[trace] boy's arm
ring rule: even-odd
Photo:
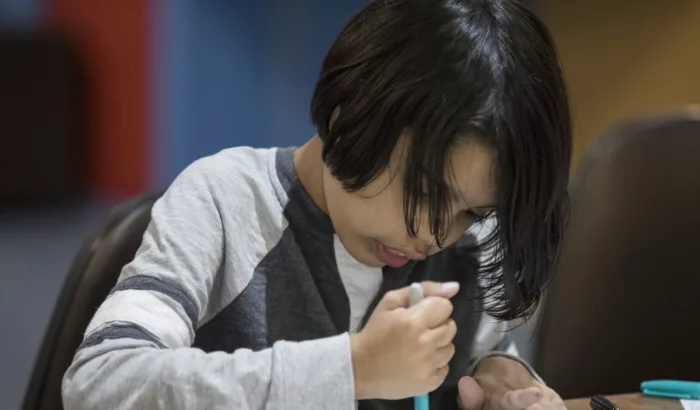
[[[207,354],[200,350],[186,347],[177,348],[161,347],[156,341],[132,336],[108,340],[97,345],[80,349],[64,379],[63,392],[64,407],[68,410],[75,409],[169,409],[301,409],[312,408],[335,409],[354,409],[354,398],[352,372],[349,354],[349,338],[345,335],[299,343],[278,342],[272,348],[257,352],[239,350],[231,354],[220,352]]]
[[[469,375],[473,372],[481,360],[494,356],[498,356],[514,360],[525,366],[537,381],[542,382],[540,378],[528,363],[521,359],[516,345],[508,333],[509,323],[496,319],[485,312],[481,316],[479,325],[476,332],[471,352],[471,363]],[[476,243],[483,243],[490,235],[495,227],[495,221],[492,216],[482,223],[474,226],[468,231],[475,237]],[[493,257],[492,250],[487,250],[479,256],[480,265],[490,262]],[[495,303],[493,292],[488,292],[489,294],[484,301],[484,307],[488,307]],[[484,282],[480,284],[483,289],[490,289],[488,278],[481,278]]]
[[[114,290],[97,311],[86,332],[86,336],[63,380],[63,400],[65,409],[189,409],[196,408],[225,409],[295,408],[354,409],[354,387],[348,334],[299,343],[280,342],[268,349],[258,352],[239,350],[231,354],[221,352],[208,354],[191,346],[198,323],[208,311],[209,295],[224,257],[226,243],[220,210],[219,198],[226,194],[236,197],[235,182],[222,181],[222,175],[230,175],[209,159],[194,164],[183,173],[154,207],[150,226],[134,261],[125,267]],[[232,286],[245,286],[244,279]]]
[[[483,312],[480,324],[477,330],[472,352],[472,365],[468,375],[471,375],[481,361],[491,357],[501,357],[513,360],[524,366],[535,379],[541,383],[544,382],[529,364],[520,358],[517,346],[508,334],[508,323],[494,318]]]

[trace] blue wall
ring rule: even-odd
[[[155,0],[153,13],[154,65],[154,94],[153,108],[156,115],[153,133],[153,186],[167,185],[184,167],[196,159],[230,146],[249,145],[257,147],[299,145],[315,133],[309,119],[309,104],[317,74],[326,51],[346,20],[364,4],[367,0],[268,0],[246,1],[214,0],[201,1],[183,0]]]
[[[44,16],[44,12],[45,0],[0,0],[0,27],[27,28],[35,27],[40,25]]]

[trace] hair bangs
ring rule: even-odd
[[[503,320],[532,314],[552,276],[560,250],[568,211],[567,185],[571,155],[571,123],[567,93],[555,45],[545,25],[518,0],[473,1],[459,0],[401,0],[379,1],[372,1],[348,22],[326,55],[312,100],[311,117],[323,142],[323,160],[335,178],[350,192],[368,185],[388,167],[394,150],[405,134],[404,214],[408,235],[417,236],[426,207],[430,231],[439,247],[443,245],[452,220],[450,193],[450,150],[457,141],[473,138],[493,150],[499,194],[492,230],[475,248],[486,255],[480,267],[484,297],[495,302],[487,304],[488,313]]]
[[[450,188],[450,149],[461,133],[463,123],[460,114],[464,110],[458,103],[450,104],[448,99],[443,96],[433,96],[428,99],[412,123],[408,135],[406,162],[404,174],[404,216],[409,235],[416,236],[421,222],[420,217],[423,207],[427,207],[430,233],[435,239],[436,246],[442,248],[452,221],[452,203],[449,198]]]

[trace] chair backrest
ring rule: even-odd
[[[66,278],[42,344],[24,399],[23,410],[62,410],[61,389],[62,377],[69,366],[78,347],[82,340],[84,332],[98,307],[105,299],[115,284],[124,265],[131,261],[142,241],[143,235],[150,221],[150,214],[153,204],[163,194],[159,192],[137,197],[113,209],[99,228],[95,230],[82,246]]]
[[[602,138],[589,149],[571,184],[571,217],[566,231],[564,247],[557,274],[548,290],[537,335],[535,366],[545,380],[565,398],[637,391],[642,380],[658,378],[697,379],[700,369],[700,356],[691,332],[700,317],[700,143],[700,114],[690,109],[677,114],[633,122],[617,128]]]

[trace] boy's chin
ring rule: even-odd
[[[383,268],[387,265],[386,264],[378,260],[377,258],[370,255],[370,257],[362,258],[355,258],[357,261],[364,265],[368,267],[375,268]]]
[[[355,255],[351,253],[354,259],[363,265],[372,268],[382,268],[386,266],[386,264],[379,260],[377,256],[372,252],[362,252],[362,254]]]
[[[348,240],[347,246],[343,240],[341,240],[347,253],[356,261],[365,266],[372,268],[383,268],[387,264],[381,261],[375,251],[377,242],[374,239],[355,237],[353,241]]]

